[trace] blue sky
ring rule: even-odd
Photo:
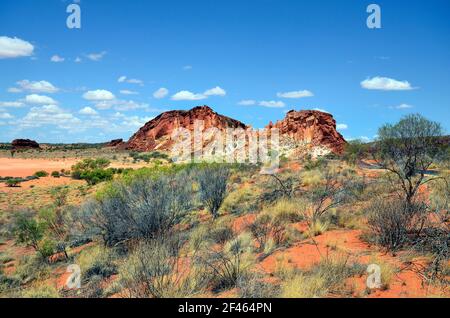
[[[68,29],[66,7],[73,1],[53,0],[1,0],[0,8],[0,141],[9,141],[15,138],[30,138],[42,142],[100,142],[115,138],[127,138],[148,120],[165,110],[184,109],[207,103],[218,112],[259,128],[284,117],[289,109],[323,109],[333,114],[345,138],[373,138],[381,124],[395,121],[407,113],[420,113],[431,119],[441,122],[448,133],[450,128],[450,2],[446,0],[413,1],[399,0],[327,0],[310,1],[264,0],[178,0],[153,1],[135,0],[77,0],[81,8],[81,29]],[[376,2],[382,9],[382,29],[369,29],[366,25],[366,6]]]

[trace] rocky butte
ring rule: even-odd
[[[329,152],[339,154],[343,152],[347,143],[341,134],[336,130],[336,122],[331,114],[324,112],[312,110],[306,110],[298,111],[290,110],[284,119],[275,123],[276,124],[271,123],[265,128],[278,128],[280,136],[284,136],[286,141],[286,137],[295,143],[311,148],[312,151],[319,152],[318,154]]]
[[[12,145],[13,150],[32,149],[39,149],[40,147],[40,146],[36,141],[28,139],[15,139],[17,140],[13,140],[11,145]]]
[[[282,152],[289,154],[288,155],[297,153],[302,154],[306,152],[312,154],[313,156],[322,155],[332,152],[338,154],[343,152],[346,142],[341,134],[336,131],[336,122],[331,114],[319,111],[304,110],[302,111],[290,111],[283,120],[268,125],[265,129],[278,128],[281,140]],[[179,128],[183,128],[194,132],[194,122],[198,120],[203,121],[204,125],[203,130],[213,127],[217,128],[222,131],[228,128],[237,128],[248,129],[250,127],[241,122],[214,112],[209,106],[199,106],[190,110],[184,111],[179,110],[165,112],[148,122],[133,135],[128,142],[122,146],[126,149],[140,151],[151,151],[156,150],[169,151],[174,144],[174,142],[171,138],[173,131]]]
[[[187,111],[180,110],[164,112],[144,125],[139,131],[132,136],[125,146],[126,149],[141,151],[164,150],[170,150],[174,141],[170,138],[175,130],[179,128],[184,128],[194,132],[194,122],[200,119],[204,124],[203,130],[214,127],[220,130],[224,130],[228,128],[242,128],[246,130],[247,126],[241,122],[219,114],[215,112],[208,106],[199,106]]]

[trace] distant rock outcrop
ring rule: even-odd
[[[270,123],[267,127],[268,129],[273,128],[279,129],[280,136],[286,137],[292,141],[305,145],[311,148],[319,155],[328,151],[338,154],[343,153],[346,143],[346,142],[342,135],[336,130],[336,122],[331,114],[319,111],[309,110],[295,111],[293,110],[288,112],[284,120],[279,121],[274,124]]]
[[[39,149],[40,147],[40,146],[36,141],[28,139],[15,139],[17,140],[13,140],[11,145],[13,150],[30,149]]]
[[[227,128],[242,128],[246,130],[247,126],[241,122],[219,114],[215,112],[208,106],[199,106],[187,111],[180,111],[182,110],[164,112],[144,125],[137,133],[133,135],[125,145],[126,149],[141,151],[164,150],[170,150],[174,142],[171,138],[173,132],[179,128],[183,128],[194,132],[194,122],[198,120],[203,122],[202,130],[214,127],[223,130]]]
[[[123,145],[124,143],[123,139],[115,139],[113,140],[109,141],[111,142],[106,143],[105,147],[118,147]]]

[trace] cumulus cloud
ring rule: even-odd
[[[89,91],[84,94],[83,93],[83,98],[87,100],[94,101],[103,101],[114,100],[115,98],[114,94],[109,91],[105,90],[95,90],[93,91]]]
[[[83,60],[79,57],[76,57],[74,61],[77,63],[81,63],[82,61]]]
[[[24,128],[36,127],[40,127],[44,125],[54,125],[61,128],[69,129],[75,127],[81,123],[81,120],[73,116],[72,114],[56,105],[45,105],[40,107],[32,107],[28,113],[21,119],[17,123],[19,127]]]
[[[337,124],[336,128],[339,130],[344,130],[348,129],[348,125],[346,124]]]
[[[210,96],[222,96],[222,97],[226,95],[226,91],[217,85],[216,87],[207,90],[203,93],[194,93],[186,90],[180,91],[175,94],[170,98],[173,100],[179,101],[182,100],[201,100],[206,99]]]
[[[277,93],[277,97],[282,98],[298,99],[299,98],[311,97],[315,95],[310,91],[306,90],[302,90],[300,91],[281,92]]]
[[[53,55],[50,60],[52,61],[50,62],[58,63],[63,62],[66,60],[58,55]]]
[[[57,102],[52,98],[47,96],[34,94],[30,94],[32,95],[28,95],[25,97],[25,101],[26,103],[35,104],[45,104],[49,105],[53,104],[57,104]]]
[[[281,101],[275,101],[271,100],[273,101],[260,101],[259,104],[261,106],[271,108],[281,108],[285,107],[285,103]]]
[[[93,61],[99,61],[103,59],[103,57],[108,53],[105,51],[98,53],[91,53],[86,55],[87,58]]]
[[[34,46],[30,43],[16,37],[12,38],[5,36],[0,36],[0,59],[13,58],[24,57],[32,55],[34,50]]]
[[[208,97],[203,94],[199,94],[193,93],[189,91],[185,90],[178,92],[171,97],[171,99],[175,101],[190,100],[192,101],[197,100],[202,100],[207,98]]]
[[[185,65],[184,67],[183,65],[183,70],[187,71],[192,69],[193,67],[190,65]]]
[[[153,97],[157,99],[161,99],[166,97],[169,93],[169,90],[165,88],[159,88],[158,90],[153,93]]]
[[[17,82],[17,84],[19,86],[19,90],[24,91],[22,90],[38,93],[54,93],[58,91],[59,89],[54,86],[54,85],[47,81],[35,81],[24,80]]]
[[[226,91],[220,87],[218,86],[215,87],[205,91],[204,94],[204,95],[209,96],[224,96],[226,95]]]
[[[370,90],[398,91],[411,90],[414,89],[408,81],[401,81],[394,79],[385,77],[381,77],[377,76],[377,77],[370,78],[363,81],[361,83],[362,88]]]
[[[17,101],[11,101],[13,102],[9,101],[11,102],[0,102],[0,107],[5,107],[5,108],[9,107],[14,108],[18,108],[24,106],[23,102]]]
[[[94,116],[98,114],[98,112],[92,108],[90,107],[85,107],[79,111],[79,114],[84,115],[90,116]]]
[[[244,106],[248,106],[255,105],[256,103],[256,101],[254,100],[242,100],[238,102],[238,105]]]

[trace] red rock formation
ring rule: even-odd
[[[111,142],[106,143],[105,147],[117,147],[121,146],[124,142],[123,139],[115,139],[113,140],[109,141]]]
[[[280,136],[287,136],[296,141],[306,143],[313,147],[324,147],[335,153],[339,154],[343,152],[346,144],[345,140],[341,134],[336,131],[336,122],[331,114],[319,111],[305,110],[296,112],[298,111],[289,111],[284,119],[274,124],[270,123],[266,128],[278,128],[279,130]]]
[[[13,150],[30,149],[39,149],[40,147],[40,146],[36,141],[28,139],[17,139],[12,141],[12,146]]]
[[[222,130],[228,128],[242,128],[246,130],[247,126],[241,122],[219,114],[215,112],[208,106],[199,106],[187,111],[169,111],[161,114],[147,123],[135,134],[131,138],[125,145],[125,149],[140,151],[165,150],[170,150],[173,143],[171,139],[172,133],[178,128],[184,128],[194,132],[194,123],[197,119],[203,121],[205,130],[212,127]]]

